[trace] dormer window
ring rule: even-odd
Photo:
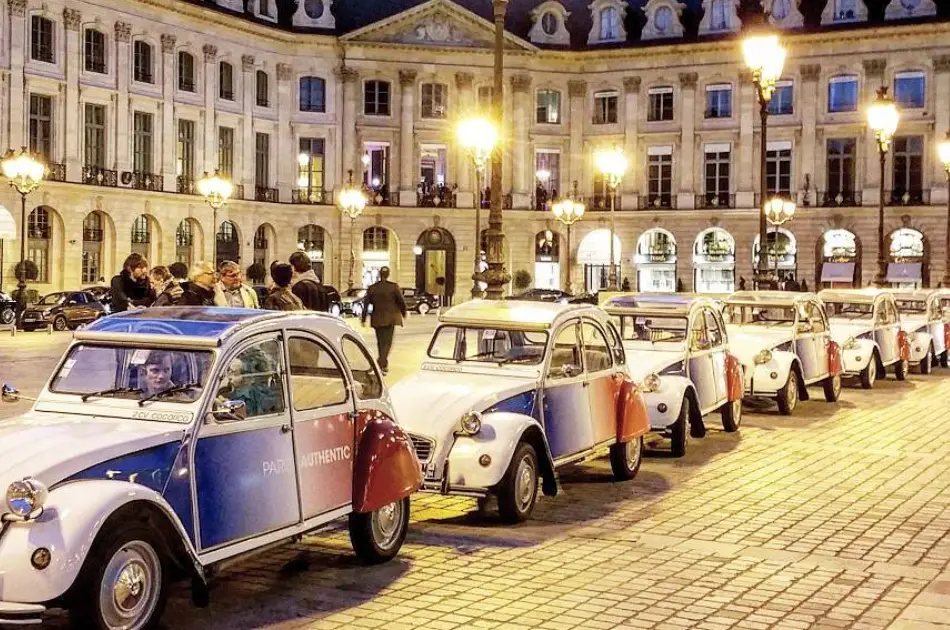
[[[534,23],[529,33],[529,41],[538,44],[570,45],[570,35],[566,29],[565,24],[569,14],[558,0],[547,0],[531,11],[531,17]]]
[[[714,31],[725,31],[729,29],[730,22],[726,4],[726,0],[713,0],[712,7],[712,20],[711,29]]]
[[[646,16],[647,21],[640,37],[645,40],[679,37],[683,37],[684,31],[680,18],[686,5],[676,0],[649,0],[642,8]],[[704,16],[698,33],[703,34],[711,31],[710,25],[712,22],[713,8],[711,4],[714,0],[703,0]],[[730,26],[734,27],[736,21],[730,12],[734,12],[733,5],[737,0],[723,0],[725,10],[730,16]]]
[[[866,21],[868,17],[868,11],[864,0],[828,0],[822,15],[821,23],[826,24],[855,22]]]
[[[671,30],[673,23],[673,11],[668,7],[664,6],[659,9],[656,14],[654,23],[658,31],[662,33],[667,33]]]
[[[799,9],[801,0],[764,0],[764,8],[769,16],[769,22],[773,25],[780,28],[801,28],[804,24],[804,19]]]
[[[551,12],[547,12],[542,15],[541,22],[542,31],[547,35],[552,36],[557,32],[558,24],[558,18]]]
[[[618,13],[616,7],[607,7],[600,12],[600,38],[602,41],[615,40],[618,38]]]
[[[593,20],[592,27],[588,39],[589,44],[621,42],[626,41],[626,33],[623,23],[627,6],[626,2],[619,0],[594,0],[589,6]]]
[[[890,20],[932,16],[936,14],[936,5],[934,0],[890,0],[885,11],[885,19]]]
[[[741,25],[737,12],[738,0],[703,0],[703,16],[698,29],[698,35],[716,34],[736,31]],[[663,12],[669,18],[671,12]]]

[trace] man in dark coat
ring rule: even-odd
[[[389,281],[390,271],[389,267],[382,267],[379,272],[380,280],[368,288],[365,296],[361,319],[364,326],[368,311],[372,310],[371,325],[375,331],[378,347],[378,362],[384,374],[388,373],[388,358],[392,345],[395,327],[403,325],[403,318],[407,316],[407,308],[399,286],[395,283]]]
[[[329,308],[329,301],[320,280],[312,269],[312,262],[305,252],[299,251],[292,254],[288,260],[293,269],[293,279],[291,285],[292,292],[299,298],[306,310],[327,312]]]
[[[124,262],[122,271],[111,280],[111,301],[112,313],[124,312],[132,308],[147,307],[151,305],[155,298],[149,278],[149,266],[147,260],[138,253],[131,253]]]

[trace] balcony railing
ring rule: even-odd
[[[83,242],[103,242],[103,230],[100,228],[83,228]]]
[[[46,225],[33,225],[28,227],[28,238],[42,240],[49,240],[51,233],[50,226]]]
[[[368,205],[379,206],[389,206],[393,205],[391,196],[388,187],[380,187],[376,188],[371,188],[364,190],[368,200]]]
[[[147,244],[151,242],[151,236],[150,232],[146,231],[133,231],[131,237],[131,242],[134,244]]]
[[[621,196],[618,194],[613,195],[598,193],[584,198],[583,201],[587,207],[587,210],[600,211],[610,210],[611,199],[613,198],[615,210],[622,210]]]
[[[930,201],[930,190],[894,190],[885,192],[885,199],[888,205],[893,206],[906,206],[929,205]]]
[[[229,89],[222,89],[220,92],[220,98],[224,100],[233,101],[234,99],[234,94],[233,90]]]
[[[234,184],[233,189],[232,199],[239,200],[245,199],[244,194],[244,188],[243,184]]]
[[[842,190],[844,191],[822,191],[818,193],[818,200],[821,207],[857,207],[862,205],[862,193],[859,191]]]
[[[729,193],[706,193],[695,195],[695,208],[700,209],[731,208],[736,208],[736,198],[735,194]]]
[[[163,176],[144,172],[132,171],[132,188],[140,190],[159,191],[163,190]]]
[[[102,74],[106,74],[106,69],[104,60],[94,59],[88,59],[86,65],[86,71]]]
[[[456,193],[454,187],[450,188],[446,186],[433,187],[426,191],[417,191],[417,207],[445,207],[452,208],[456,207]]]
[[[82,173],[82,183],[92,185],[115,187],[118,185],[117,171],[102,168],[95,166],[83,166]]]
[[[262,202],[270,202],[275,203],[279,201],[279,189],[257,186],[255,188],[255,200]]]
[[[676,196],[671,193],[649,194],[640,195],[638,199],[638,207],[640,210],[659,209],[676,209]]]
[[[48,170],[47,171],[47,179],[50,181],[66,182],[66,171],[65,164],[49,162],[51,163],[47,163]]]
[[[550,196],[539,197],[533,195],[531,203],[531,208],[537,211],[549,211],[553,202]]]
[[[193,80],[189,79],[181,78],[179,81],[179,90],[194,93],[195,91],[195,84]]]
[[[333,192],[331,191],[302,188],[295,188],[292,192],[292,203],[299,204],[312,204],[333,205]],[[257,199],[260,201],[276,201],[276,192],[273,199]],[[274,190],[272,189],[264,189],[267,190]]]

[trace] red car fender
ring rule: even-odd
[[[945,350],[950,347],[950,323],[944,323],[944,346]]]
[[[843,359],[840,345],[834,341],[829,341],[828,348],[829,370],[831,376],[837,376],[843,373]]]
[[[906,332],[902,330],[898,332],[898,338],[899,356],[902,361],[908,361],[910,358],[910,351],[911,353],[909,338]]]
[[[729,402],[734,402],[742,399],[744,392],[744,386],[742,370],[742,365],[738,358],[731,354],[726,353],[726,364],[727,394]]]
[[[360,411],[356,421],[357,446],[353,480],[353,511],[362,513],[375,511],[386,505],[410,495],[421,487],[423,479],[421,466],[408,436],[392,419],[375,411]]]
[[[648,412],[644,397],[636,385],[632,380],[625,379],[621,386],[618,401],[618,413],[617,440],[621,443],[630,441],[647,433],[650,428]]]

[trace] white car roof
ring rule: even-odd
[[[774,306],[779,307],[788,306],[792,306],[805,301],[812,301],[817,299],[816,294],[808,292],[773,291],[740,291],[730,295],[725,301],[728,304],[747,304],[759,306]]]
[[[888,290],[880,288],[864,288],[860,289],[828,289],[820,291],[818,297],[824,301],[831,302],[862,303],[873,303],[878,297],[890,294]]]
[[[606,315],[601,309],[588,304],[564,304],[511,300],[496,301],[490,300],[474,300],[453,307],[441,315],[440,320],[443,324],[478,327],[501,327],[530,330],[546,331],[554,327],[569,316],[588,315],[602,322],[607,320]]]
[[[704,305],[715,308],[716,300],[710,298],[692,294],[660,294],[638,293],[627,293],[612,296],[602,307],[610,314],[647,314],[659,316],[670,315],[688,316],[693,310]]]

